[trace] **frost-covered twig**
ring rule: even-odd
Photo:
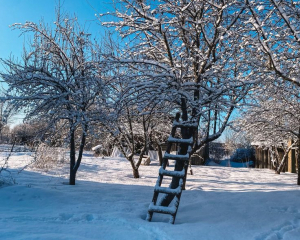
[[[15,144],[15,141],[14,141],[11,148],[9,153],[5,159],[3,164],[0,169],[0,186],[2,183],[11,184],[15,183],[15,181],[13,177],[12,176],[11,172],[7,169],[8,165],[8,163],[9,159],[12,154]],[[3,174],[4,172],[8,173],[8,176],[2,176],[5,174]]]

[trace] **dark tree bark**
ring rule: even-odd
[[[71,124],[70,131],[70,173],[69,184],[71,185],[75,185],[76,172],[74,171],[75,161],[76,161],[75,158],[76,151],[75,146],[75,130]]]
[[[131,165],[133,172],[133,177],[135,178],[139,178],[139,171],[134,162],[134,155],[132,154],[128,159]]]
[[[86,134],[87,129],[87,125],[85,125],[82,133],[78,156],[76,162],[76,154],[75,135],[75,130],[73,126],[70,127],[70,173],[69,184],[71,185],[75,185],[76,178],[76,174],[79,167],[81,163],[83,152],[86,140],[86,138],[87,132]]]
[[[204,148],[204,152],[203,157],[205,162],[209,160],[209,145],[210,143],[209,142],[205,144]]]
[[[298,138],[298,153],[297,160],[298,168],[298,172],[297,185],[300,185],[300,129],[299,127]]]

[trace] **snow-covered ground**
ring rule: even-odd
[[[275,240],[279,239],[292,240],[300,239],[300,193],[295,174],[285,174],[277,175],[266,169],[237,168],[214,166],[193,166],[194,175],[189,175],[186,186],[187,190],[183,192],[175,225],[168,224],[168,216],[154,213],[153,222],[145,221],[148,206],[151,201],[159,167],[157,162],[151,162],[151,166],[140,166],[141,179],[133,179],[130,166],[124,158],[94,158],[90,152],[85,154],[77,176],[77,185],[73,186],[66,185],[68,174],[68,164],[63,165],[48,172],[39,171],[29,167],[18,174],[18,170],[32,160],[28,153],[14,153],[9,162],[9,166],[17,184],[0,188],[0,239],[6,240],[54,240],[110,240],[115,239],[134,240],[151,239],[162,240],[244,240],[248,239],[261,240]]]

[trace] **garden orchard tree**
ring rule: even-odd
[[[248,16],[247,27],[249,33],[245,36],[244,40],[255,48],[256,55],[256,59],[254,62],[261,73],[268,74],[272,74],[275,79],[279,78],[292,83],[299,87],[300,87],[299,73],[300,68],[299,61],[300,37],[299,31],[300,29],[299,23],[300,17],[299,13],[300,9],[300,5],[299,2],[288,0],[284,1],[272,0],[260,1],[246,0]]]
[[[154,102],[164,103],[168,102],[173,104],[173,111],[181,110],[182,121],[192,120],[200,123],[199,139],[193,150],[198,149],[205,144],[218,138],[224,130],[234,109],[240,104],[249,90],[249,82],[254,83],[253,72],[248,63],[252,58],[244,48],[242,39],[243,25],[240,19],[246,8],[245,2],[240,0],[228,1],[186,1],[182,0],[158,1],[121,0],[118,4],[114,14],[117,20],[105,24],[116,28],[123,38],[124,50],[116,54],[110,54],[107,60],[123,69],[129,69],[126,76],[120,75],[123,80],[127,82],[127,88],[122,96],[123,100],[139,105],[140,109],[145,109]],[[179,178],[173,178],[170,187],[174,189],[179,185]],[[176,161],[175,171],[180,171],[183,167],[183,161]],[[132,101],[132,96],[142,100],[144,96],[151,96],[147,101]],[[189,138],[187,131],[182,131],[182,138]],[[163,206],[167,206],[172,199],[163,200]]]
[[[294,83],[284,81],[281,79],[273,82],[273,86],[266,86],[256,90],[251,94],[253,98],[252,104],[243,111],[245,111],[242,117],[236,122],[236,126],[240,129],[247,132],[251,137],[253,141],[261,144],[269,149],[272,159],[273,165],[277,173],[280,173],[283,169],[286,162],[286,156],[292,147],[299,145],[300,135],[299,129],[300,117],[299,113],[300,109],[299,99],[300,99],[298,88]],[[284,149],[284,156],[280,159],[277,151],[277,147]],[[293,144],[289,145],[287,144],[289,139],[294,139]]]
[[[291,99],[287,99],[282,102],[282,97],[277,94],[278,100],[274,99],[275,95],[272,97],[272,101],[277,103],[283,107],[287,107],[289,112],[287,113],[285,108],[280,110],[282,116],[289,117],[293,114],[294,123],[299,126],[299,122],[297,118],[297,111],[299,99],[295,93],[299,92],[300,83],[299,74],[300,67],[299,62],[300,37],[299,32],[300,28],[299,24],[300,16],[299,14],[300,6],[299,2],[289,0],[285,1],[273,0],[260,1],[246,0],[248,17],[246,28],[249,33],[244,36],[244,41],[253,47],[256,57],[253,64],[260,74],[264,79],[263,84],[265,88],[275,88],[279,89],[283,86],[287,86],[284,82],[290,83],[295,86],[287,88],[286,92],[287,96],[291,96]],[[295,136],[299,139],[300,134],[299,130],[294,128],[288,120],[289,133]],[[274,117],[276,114],[273,107],[267,111]],[[278,80],[282,83],[279,86],[275,84]],[[290,93],[290,88],[294,88],[294,92]],[[300,173],[298,179],[298,185],[300,185]],[[300,163],[300,157],[298,157],[298,167]],[[300,149],[300,143],[298,140],[298,148]],[[284,129],[282,132],[288,133]],[[263,107],[262,111],[266,111]]]
[[[18,110],[25,109],[26,119],[45,120],[50,128],[60,121],[64,121],[67,123],[69,144],[70,148],[70,185],[74,185],[77,171],[80,165],[87,135],[90,127],[101,115],[101,111],[95,104],[100,107],[103,98],[104,84],[101,77],[102,73],[99,66],[100,58],[100,50],[91,40],[90,34],[86,33],[81,27],[76,18],[68,18],[68,16],[61,16],[58,12],[56,21],[53,28],[42,22],[38,23],[28,22],[24,24],[14,24],[13,28],[18,29],[23,33],[30,33],[33,38],[30,44],[25,46],[23,58],[21,61],[13,60],[2,60],[8,72],[0,74],[9,87],[6,98],[12,100],[14,104],[14,108]],[[80,132],[79,143],[79,151],[76,156],[76,133]]]
[[[145,101],[146,98],[151,98],[151,96],[146,95],[141,99],[136,99],[136,96],[132,96],[132,101],[122,100],[123,88],[123,82],[119,83],[116,82],[110,92],[111,94],[110,103],[111,107],[107,109],[106,120],[101,123],[102,127],[100,129],[109,134],[114,143],[120,150],[125,157],[129,162],[132,168],[134,178],[139,178],[139,168],[143,159],[143,155],[147,154],[150,146],[151,145],[155,144],[159,151],[161,160],[162,156],[160,145],[162,143],[158,140],[162,138],[163,132],[156,133],[162,124],[164,129],[170,130],[171,122],[166,113],[169,109],[167,104],[165,104],[163,109],[161,105],[156,104],[148,105],[147,111],[144,111],[145,109],[139,107],[139,100]],[[133,157],[138,154],[138,160]]]
[[[181,109],[184,122],[192,116],[201,123],[202,133],[198,148],[206,143],[219,137],[224,130],[233,111],[248,92],[248,81],[253,75],[248,66],[250,59],[243,47],[243,43],[240,34],[243,28],[243,24],[240,20],[240,16],[244,13],[246,6],[244,1],[151,1],[121,0],[114,14],[118,20],[104,24],[115,27],[124,39],[124,50],[117,55],[113,54],[109,55],[111,63],[126,68],[131,69],[126,76],[121,76],[128,84],[123,99],[130,98],[135,95],[137,99],[143,96],[151,96],[147,101],[139,102],[141,108],[146,107],[155,101],[160,102],[173,102],[173,109]]]

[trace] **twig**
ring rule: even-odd
[[[15,145],[15,142],[17,141],[14,140],[13,144],[9,153],[5,160],[5,161],[0,170],[0,174],[3,170],[5,170],[8,163],[8,161],[13,151],[13,149]]]

